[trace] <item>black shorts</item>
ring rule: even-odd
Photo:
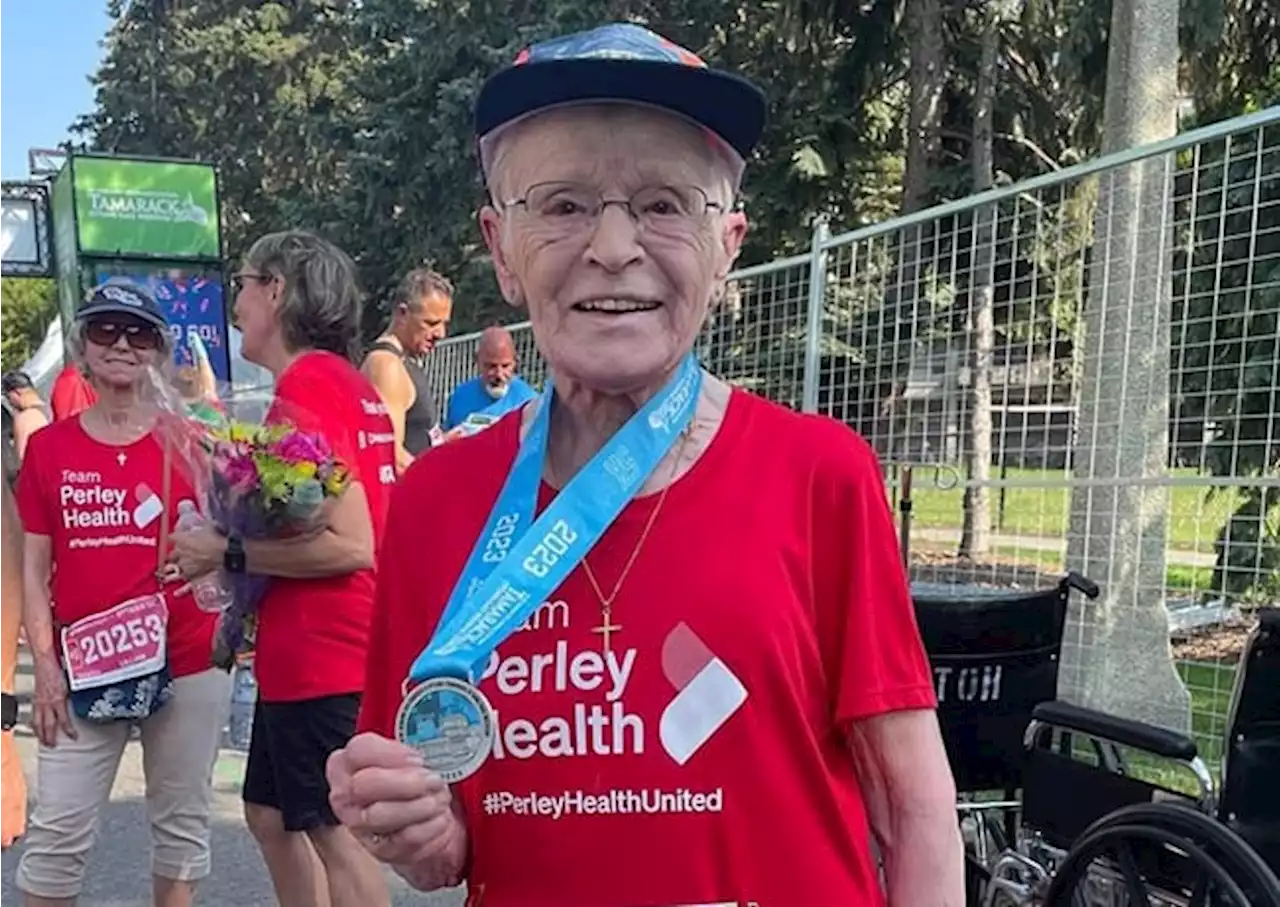
[[[360,701],[360,694],[346,694],[292,702],[257,702],[243,788],[243,800],[248,803],[272,807],[282,812],[284,828],[289,831],[301,831],[340,824],[329,805],[329,790],[325,775],[326,762],[329,755],[346,744],[354,734]]]

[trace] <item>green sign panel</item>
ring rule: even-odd
[[[73,158],[75,213],[81,255],[138,256],[174,259],[204,258],[217,259],[220,255],[219,230],[215,170],[203,164],[78,157]]]

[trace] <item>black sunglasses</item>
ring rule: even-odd
[[[87,340],[96,345],[107,347],[115,345],[122,333],[129,347],[135,350],[156,350],[161,344],[161,333],[152,325],[136,322],[118,322],[107,320],[94,320],[87,323],[85,333]]]

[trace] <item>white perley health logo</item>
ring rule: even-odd
[[[678,691],[676,696],[663,712],[659,726],[659,738],[663,747],[675,762],[682,766],[715,734],[746,701],[748,693],[744,685],[722,660],[713,654],[688,625],[682,622],[671,631],[662,647],[662,666],[664,674]]]

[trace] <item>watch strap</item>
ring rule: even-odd
[[[227,546],[223,561],[224,569],[230,573],[245,573],[245,555],[242,539],[236,535],[230,535],[227,539]]]

